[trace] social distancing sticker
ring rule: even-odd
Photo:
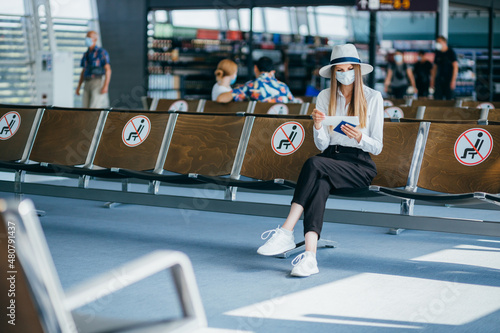
[[[300,123],[291,121],[292,122],[287,122],[279,126],[275,131],[272,137],[271,144],[273,151],[277,154],[283,156],[289,155],[297,151],[300,147],[304,141],[305,136],[305,132],[303,127]]]
[[[187,112],[188,110],[188,103],[184,100],[179,100],[173,103],[172,103],[169,109],[169,111],[182,111]]]
[[[7,140],[13,137],[16,133],[20,127],[21,121],[21,117],[19,113],[15,111],[10,111],[3,115],[0,119],[0,140]]]
[[[491,109],[495,109],[494,105],[492,103],[486,102],[484,102],[480,104],[476,107],[480,109],[486,108]]]
[[[384,117],[387,118],[404,118],[404,113],[402,109],[398,107],[389,107],[384,110]]]
[[[139,115],[129,120],[124,127],[122,134],[122,139],[125,145],[129,147],[135,147],[139,145],[145,141],[149,134],[151,129],[151,124],[149,118],[143,115]]]
[[[268,112],[266,113],[271,114],[289,114],[289,110],[287,106],[284,104],[278,103],[280,104],[276,104],[269,108]]]
[[[383,102],[383,106],[386,107],[394,106],[393,102],[389,100],[384,100]]]
[[[480,128],[473,128],[462,133],[456,141],[454,149],[454,153],[457,160],[462,164],[468,166],[475,166],[485,161],[490,154],[493,148],[493,139],[491,135],[487,130]]]

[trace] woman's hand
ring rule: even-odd
[[[359,128],[351,126],[352,125],[346,124],[341,126],[341,130],[350,138],[354,138],[359,144],[362,138],[362,133]]]
[[[321,129],[322,125],[322,122],[325,118],[325,114],[322,112],[316,109],[314,109],[312,113],[312,117],[314,122],[314,126],[316,129],[317,130]]]

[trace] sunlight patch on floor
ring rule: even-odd
[[[358,275],[281,297],[272,299],[227,312],[226,315],[269,319],[287,320],[376,327],[421,329],[425,324],[454,325],[463,325],[478,319],[500,309],[500,288],[410,277],[368,273]]]

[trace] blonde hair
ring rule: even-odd
[[[214,73],[217,81],[221,80],[222,78],[226,76],[230,76],[236,73],[238,68],[237,64],[233,61],[229,59],[224,59],[219,62],[219,63]]]
[[[348,111],[348,116],[358,116],[360,124],[359,127],[364,129],[366,126],[367,114],[367,104],[363,89],[363,83],[360,65],[353,64],[355,75],[354,87]],[[335,66],[331,66],[331,86],[330,88],[331,92],[328,113],[329,116],[333,116],[336,114],[337,100],[339,92],[338,87],[341,84],[336,80],[335,73]]]

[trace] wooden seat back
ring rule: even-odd
[[[371,155],[372,159],[375,163],[377,167],[377,175],[372,182],[372,185],[376,185],[393,188],[406,186],[414,151],[420,123],[408,123],[384,122],[383,149],[379,155]]]
[[[388,98],[384,99],[384,107],[395,106],[406,106],[406,100],[404,99],[397,99]]]
[[[480,118],[481,109],[468,108],[450,107],[425,107],[424,120],[437,120],[441,119],[446,120],[479,120]]]
[[[248,109],[250,102],[248,101],[237,102],[221,103],[214,101],[209,101],[207,100],[204,105],[203,112],[208,113],[231,113],[244,112],[248,112]]]
[[[418,183],[418,187],[445,193],[465,193],[479,191],[493,193],[500,193],[500,126],[492,125],[481,126],[474,125],[431,123],[427,140]],[[481,143],[481,139],[493,141],[491,151],[488,156],[488,141]],[[482,129],[487,131],[489,135],[485,132],[479,137],[480,131],[472,129]],[[463,144],[456,145],[458,138]],[[466,155],[466,159],[458,159]],[[462,164],[461,160],[469,165]]]
[[[453,100],[436,100],[420,99],[416,99],[418,100],[413,100],[411,104],[412,107],[424,106],[429,107],[452,107],[456,106],[457,101]]]
[[[164,166],[165,170],[182,174],[195,173],[211,176],[220,176],[230,174],[237,150],[242,131],[245,121],[245,117],[236,115],[225,114],[217,115],[209,115],[201,113],[193,114],[187,114],[179,113],[175,126]]]
[[[427,120],[423,119],[407,118],[400,118],[399,121],[408,123],[409,122],[425,122],[438,123],[459,124],[478,124],[478,120],[457,120],[437,119]]]
[[[39,106],[27,107],[0,105],[0,161],[16,161],[22,158],[28,144],[31,145],[30,136],[33,130],[33,125],[38,126],[34,124],[37,113],[42,110]]]
[[[110,168],[114,167],[133,170],[137,171],[150,170],[154,169],[158,157],[168,121],[169,114],[165,112],[131,111],[120,111],[114,110],[109,112],[93,164],[102,167]]]
[[[307,115],[311,115],[315,108],[316,108],[316,104],[314,103],[310,103],[307,111]]]
[[[0,327],[0,332],[24,332],[43,333],[44,331],[41,326],[38,312],[25,276],[25,272],[22,263],[19,259],[15,249],[18,248],[16,233],[21,231],[16,230],[19,226],[15,221],[5,216],[3,211],[5,208],[1,206],[5,205],[5,201],[0,200],[0,267],[2,274],[2,279],[0,279],[0,288],[5,294],[0,297],[0,305],[4,312]],[[6,278],[15,275],[15,280],[12,297],[8,297],[8,292],[11,288],[11,281]],[[11,312],[11,300],[15,301],[13,313],[13,317],[9,316]],[[13,319],[14,325],[7,323]],[[17,273],[11,274],[6,272],[13,271]],[[9,244],[9,239],[13,240]]]
[[[384,107],[384,117],[387,118],[416,118],[417,113],[417,109],[409,106],[391,106],[387,107]],[[402,115],[402,117],[398,116]]]
[[[488,121],[494,121],[499,122],[500,120],[500,108],[498,109],[490,109],[488,115]]]
[[[311,103],[315,102],[316,98],[316,96],[295,96],[295,99],[299,101],[301,103]]]
[[[150,107],[154,111],[177,111],[196,112],[199,104],[199,100],[193,100],[171,99],[155,99]]]
[[[258,114],[280,114],[284,115],[288,114],[293,115],[300,115],[303,105],[302,103],[273,103],[257,102],[253,113]]]
[[[84,164],[88,155],[93,137],[102,111],[95,109],[46,109],[38,130],[30,157],[33,161],[64,165],[77,165]]]
[[[463,107],[474,108],[482,108],[484,107],[496,109],[500,109],[500,102],[496,102],[478,101],[463,101],[461,106]]]
[[[241,170],[241,175],[247,177],[262,180],[271,180],[279,178],[293,181],[297,181],[301,169],[306,160],[320,152],[316,147],[313,138],[313,120],[305,116],[301,117],[277,117],[255,116],[254,122]],[[292,139],[293,131],[300,133],[303,130],[302,140],[299,141],[301,135],[297,134]],[[292,149],[293,153],[287,154]]]

